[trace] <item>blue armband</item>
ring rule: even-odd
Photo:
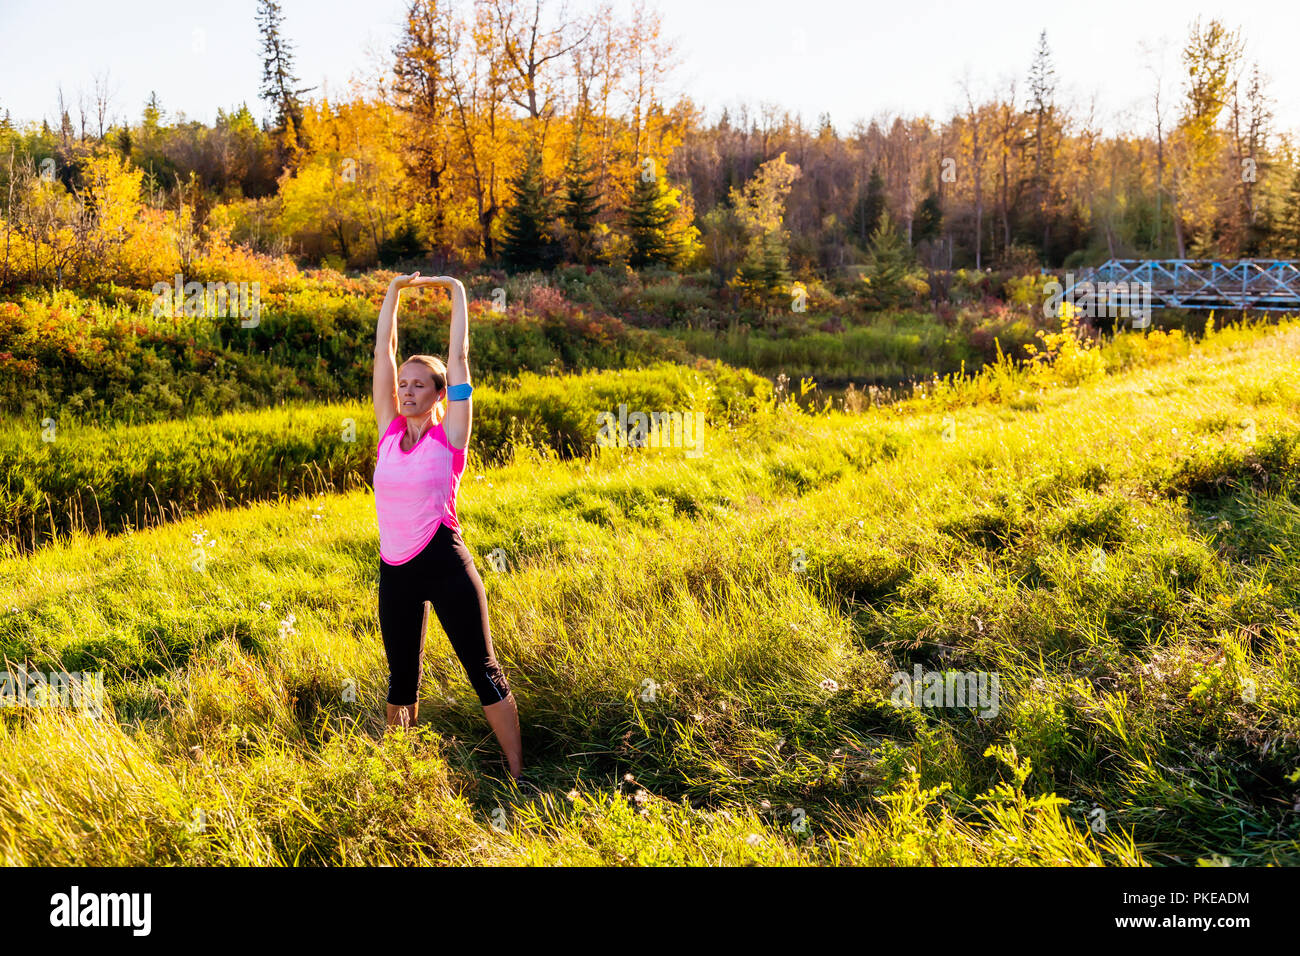
[[[447,389],[447,397],[449,401],[461,401],[469,398],[473,391],[472,386],[468,383],[450,385]]]

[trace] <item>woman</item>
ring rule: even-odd
[[[393,278],[380,311],[376,333],[373,396],[379,437],[374,482],[380,543],[379,621],[388,662],[387,727],[410,727],[416,720],[428,602],[434,610],[468,676],[508,762],[511,777],[517,781],[521,770],[521,744],[516,704],[493,651],[484,586],[459,531],[455,505],[470,435],[472,405],[468,369],[468,309],[465,289],[459,280],[449,277],[423,277],[417,272]],[[413,355],[398,367],[396,318],[401,289],[436,287],[450,291],[452,310],[448,363],[427,355]]]

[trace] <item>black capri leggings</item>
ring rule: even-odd
[[[378,590],[379,622],[389,667],[388,704],[407,706],[416,703],[423,670],[424,602],[429,601],[483,706],[504,700],[510,690],[492,649],[485,588],[471,556],[459,533],[444,522],[427,545],[416,557],[400,565],[391,565],[381,559]]]

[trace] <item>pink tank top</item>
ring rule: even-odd
[[[459,531],[455,508],[456,495],[466,463],[466,450],[451,447],[441,423],[431,425],[411,450],[403,452],[401,443],[407,424],[406,417],[398,415],[378,441],[376,466],[373,479],[380,543],[380,557],[389,564],[402,564],[415,557],[428,544],[443,522]]]

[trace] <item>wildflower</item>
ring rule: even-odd
[[[757,846],[762,842],[762,838],[759,834],[751,833],[746,836],[745,841],[749,846]]]
[[[297,634],[295,626],[296,618],[294,614],[290,613],[286,619],[281,621],[279,627],[279,634],[281,638]]]
[[[259,603],[259,609],[264,612],[269,611],[271,608],[270,602],[263,601]]]
[[[834,693],[838,690],[838,684],[832,679],[827,678],[820,683],[821,689]]]
[[[578,803],[581,799],[581,795],[575,788],[569,791],[566,796],[571,802]]]

